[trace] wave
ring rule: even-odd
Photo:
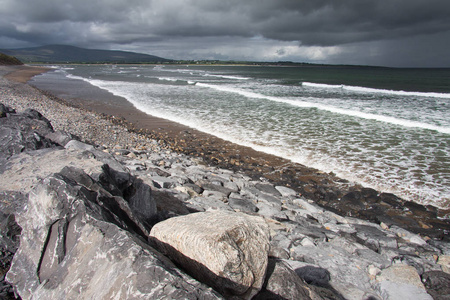
[[[302,82],[301,85],[308,87],[326,89],[338,89],[355,92],[366,93],[377,93],[394,95],[403,96],[414,96],[427,97],[442,98],[446,98],[450,99],[450,93],[423,92],[416,92],[396,90],[392,90],[371,88],[366,87],[343,85],[334,85],[317,83],[307,82]]]
[[[387,116],[368,113],[355,110],[344,109],[318,103],[311,102],[271,96],[243,90],[228,86],[220,85],[214,85],[196,82],[196,86],[209,88],[224,92],[236,93],[249,98],[262,99],[288,104],[299,107],[306,108],[314,108],[339,114],[371,120],[383,122],[406,127],[413,127],[436,131],[447,134],[450,134],[450,127],[441,126],[415,121],[403,119]]]
[[[226,75],[209,74],[208,74],[203,75],[206,77],[214,77],[226,79],[241,80],[248,80],[252,78],[247,77],[238,76]]]
[[[176,82],[179,80],[175,78],[163,77],[159,77],[158,80],[165,81]]]

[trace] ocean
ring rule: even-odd
[[[332,172],[342,178],[385,192],[393,193],[405,199],[424,204],[430,204],[443,208],[450,208],[450,69],[404,69],[340,66],[320,66],[280,67],[276,66],[132,65],[71,65],[67,66],[54,66],[54,71],[42,74],[33,78],[32,84],[64,98],[99,98],[114,95],[122,97],[147,114],[177,122],[235,143],[243,145],[327,172]]]

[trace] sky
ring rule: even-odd
[[[63,44],[95,49],[123,50],[150,54],[171,59],[210,60],[287,61],[315,63],[369,65],[399,67],[450,67],[450,0],[125,0],[0,0],[0,49],[22,48],[54,44]]]

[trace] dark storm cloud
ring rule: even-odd
[[[109,48],[124,45],[123,49],[151,52],[151,47],[167,46],[176,47],[187,52],[196,50],[199,54],[206,48],[210,48],[210,55],[233,58],[231,47],[235,47],[235,57],[246,57],[251,45],[268,49],[265,53],[255,48],[254,52],[267,59],[286,58],[300,59],[304,58],[319,59],[352,57],[351,49],[364,52],[363,46],[378,50],[371,57],[381,59],[381,54],[390,52],[385,47],[395,45],[400,52],[405,51],[413,61],[415,55],[421,55],[422,46],[414,46],[415,42],[429,41],[442,49],[448,46],[448,42],[441,39],[447,37],[450,30],[450,2],[446,0],[247,0],[170,0],[0,0],[0,47],[29,46],[57,43],[72,44],[79,46]],[[187,37],[197,43],[189,43]],[[222,38],[227,44],[220,43]],[[186,48],[183,44],[188,44],[190,48]],[[299,52],[294,54],[296,46]]]

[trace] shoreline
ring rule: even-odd
[[[312,200],[321,206],[327,209],[342,215],[355,217],[379,223],[389,223],[408,228],[414,232],[433,236],[437,235],[442,236],[441,228],[450,229],[450,222],[438,218],[449,214],[449,210],[443,210],[429,206],[425,207],[414,203],[405,201],[392,194],[378,192],[341,179],[332,174],[328,174],[272,155],[257,151],[248,147],[238,145],[174,122],[150,116],[138,110],[128,102],[117,105],[104,105],[81,99],[74,101],[59,99],[47,92],[38,90],[51,99],[64,105],[87,111],[93,111],[115,124],[124,128],[129,132],[141,134],[158,141],[170,150],[200,158],[209,165],[244,173],[254,179],[264,178],[269,181],[290,187],[298,192],[304,197]],[[4,77],[17,82],[27,82],[35,75],[50,69],[25,66],[21,66]]]

